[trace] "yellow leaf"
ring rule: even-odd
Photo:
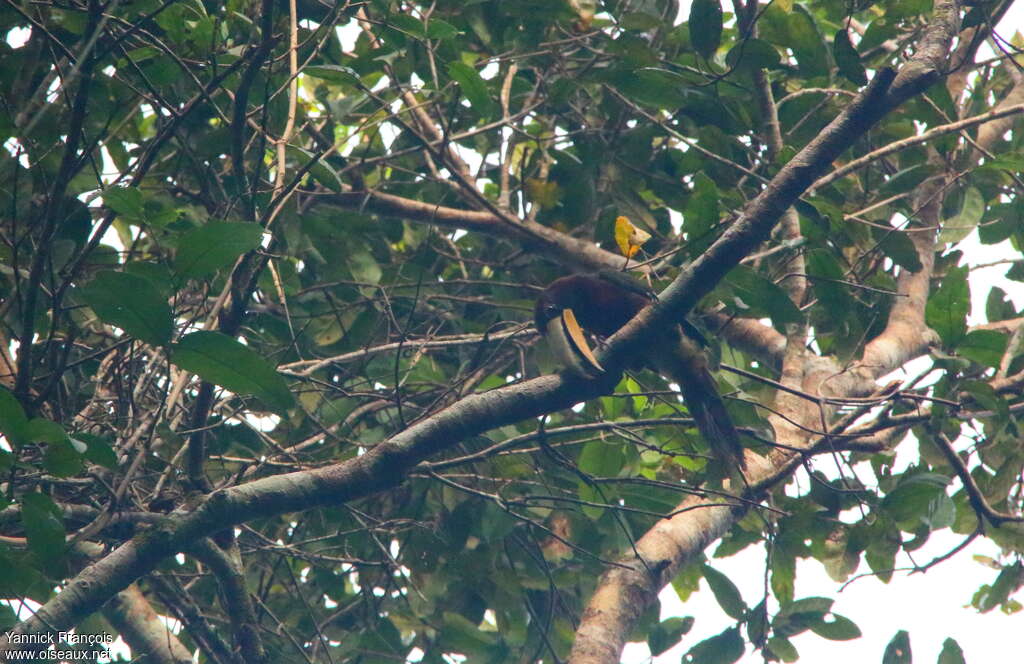
[[[622,254],[628,258],[632,258],[643,244],[650,238],[650,234],[643,230],[633,225],[627,217],[620,216],[616,218],[614,235],[616,242],[619,247]]]
[[[546,181],[534,178],[528,178],[526,181],[526,189],[528,198],[542,209],[549,209],[556,206],[560,197],[560,188],[557,182],[551,181]]]

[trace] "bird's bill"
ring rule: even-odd
[[[547,325],[547,333],[554,350],[565,364],[579,374],[586,376],[594,376],[605,371],[597,360],[588,344],[572,310],[567,308],[562,311],[559,316],[551,319]]]

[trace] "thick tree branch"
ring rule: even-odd
[[[13,646],[7,641],[11,635],[54,632],[76,624],[137,578],[151,571],[165,558],[183,550],[202,537],[251,519],[347,502],[399,485],[415,464],[456,445],[468,436],[564,408],[612,390],[618,377],[609,375],[597,381],[583,381],[555,376],[546,376],[484,393],[470,395],[432,417],[418,422],[389,440],[374,446],[360,457],[322,468],[265,478],[210,494],[193,512],[175,511],[161,524],[131,540],[81,572],[56,596],[5,636],[0,654]]]
[[[601,363],[625,357],[641,344],[660,326],[690,310],[727,272],[763,241],[788,207],[830,166],[833,160],[893,108],[926,88],[942,75],[951,42],[959,27],[957,2],[939,1],[918,52],[895,77],[889,69],[880,71],[868,87],[840,115],[790,161],[755,199],[749,203],[735,223],[661,294],[660,305],[647,307],[609,341],[609,351]],[[674,573],[730,527],[736,516],[729,507],[697,509],[657,523],[637,544],[629,570],[614,569],[603,576],[583,616],[570,660],[574,664],[612,664],[618,661],[625,642],[639,616]],[[749,459],[748,484],[753,487],[784,476],[798,455],[777,450],[766,459]],[[753,490],[747,496],[756,500],[761,494]],[[807,445],[798,440],[796,447]]]

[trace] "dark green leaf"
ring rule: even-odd
[[[727,576],[708,565],[704,565],[702,569],[703,575],[719,604],[727,615],[736,620],[741,620],[747,612],[747,606],[743,600],[739,590]]]
[[[887,494],[881,502],[881,507],[889,513],[896,522],[903,522],[924,516],[927,512],[930,503],[938,494],[944,491],[949,481],[946,477],[933,473],[922,473],[910,477],[901,482],[895,489]]]
[[[879,248],[888,258],[901,267],[914,272],[921,270],[922,266],[915,246],[906,232],[893,229],[891,230],[873,229],[873,233],[877,239]]]
[[[20,445],[28,441],[28,419],[21,405],[11,392],[0,386],[0,432],[15,446]]]
[[[824,304],[831,317],[841,319],[854,310],[854,304],[846,286],[842,282],[846,280],[846,276],[834,255],[829,251],[822,249],[815,249],[807,252],[806,259],[806,267],[808,275],[812,277],[811,284],[816,295]]]
[[[597,477],[615,477],[622,468],[624,460],[619,444],[596,440],[584,445],[577,462],[581,471]]]
[[[733,627],[728,629],[717,635],[699,643],[689,650],[682,661],[694,664],[731,664],[739,660],[745,652],[745,644],[737,628]]]
[[[65,431],[58,423],[42,418],[34,418],[28,422],[26,429],[26,437],[31,442],[60,443],[66,442],[68,437]]]
[[[619,25],[623,30],[638,31],[647,31],[658,27],[662,22],[660,18],[644,12],[627,12],[620,17]]]
[[[459,30],[451,24],[439,18],[431,18],[428,25],[426,36],[432,39],[450,39],[460,34]]]
[[[689,26],[691,42],[698,53],[707,58],[712,58],[720,44],[723,24],[723,14],[719,0],[694,0],[691,5],[689,15]]]
[[[354,70],[348,67],[335,65],[320,65],[318,66],[308,66],[302,69],[302,73],[317,78],[321,79],[333,84],[360,87],[362,84],[359,76]]]
[[[846,617],[836,614],[832,614],[821,621],[812,624],[811,629],[814,633],[826,639],[839,641],[848,640],[859,638],[862,634],[856,624]]]
[[[974,330],[967,334],[956,347],[956,351],[963,356],[985,366],[997,368],[1006,349],[1008,340],[1006,334],[993,330]]]
[[[103,203],[113,210],[120,216],[133,221],[141,221],[145,218],[144,198],[141,190],[136,187],[109,187],[103,191]]]
[[[937,664],[967,664],[963,652],[958,643],[953,638],[948,638],[943,642],[943,646],[938,658]]]
[[[779,66],[781,57],[777,49],[767,41],[755,38],[750,38],[742,41],[730,50],[726,57],[727,65],[740,69],[773,69]]]
[[[677,75],[666,70],[654,68],[644,68],[639,70],[619,72],[612,77],[611,82],[625,97],[634,102],[655,108],[671,110],[678,109],[688,101],[681,91],[688,84]]]
[[[767,649],[777,657],[785,662],[796,662],[799,656],[798,651],[788,638],[783,637],[773,636],[767,641]]]
[[[971,396],[978,405],[987,410],[991,410],[999,413],[1002,418],[1008,418],[1010,413],[1008,403],[995,389],[991,384],[985,381],[977,380],[968,380],[961,383],[960,388]]]
[[[294,404],[294,400],[283,377],[259,355],[237,341],[218,332],[200,331],[185,336],[173,347],[171,359],[174,364],[199,376],[203,379],[236,393],[253,395],[261,399],[274,411],[283,414]]]
[[[832,599],[824,597],[813,596],[799,599],[785,606],[781,614],[784,615],[809,614],[821,616],[829,612],[833,603]]]
[[[311,164],[308,171],[315,180],[328,189],[338,194],[343,190],[343,184],[338,174],[325,159],[317,159],[314,153],[294,145],[288,145],[286,150],[292,158],[299,162],[298,168],[305,168],[307,164]]]
[[[85,433],[79,433],[72,437],[72,441],[77,441],[85,445],[86,449],[84,453],[85,458],[92,462],[112,470],[116,470],[118,466],[117,456],[109,442],[99,436]]]
[[[911,664],[912,658],[909,635],[906,631],[900,630],[887,645],[883,655],[882,664]]]
[[[212,221],[204,225],[188,232],[180,240],[174,263],[174,269],[177,274],[187,278],[203,277],[231,264],[241,255],[261,245],[263,229],[257,224]]]
[[[967,281],[968,267],[954,267],[948,271],[940,287],[929,299],[926,306],[926,323],[939,334],[943,342],[949,347],[955,347],[962,339],[966,332],[966,321],[970,308],[969,286]]]
[[[122,329],[128,334],[155,346],[164,345],[170,341],[173,331],[173,315],[164,297],[152,283],[143,277],[123,272],[102,271],[81,290],[82,297],[101,320]]]
[[[942,243],[954,244],[966,238],[978,225],[985,211],[985,201],[979,190],[974,187],[968,187],[964,194],[964,200],[959,214],[952,218],[945,220],[938,241]]]
[[[447,648],[470,655],[474,653],[478,654],[485,648],[492,645],[496,642],[496,634],[492,632],[485,632],[461,615],[447,610],[444,614],[444,625],[441,631],[441,640]]]
[[[801,318],[801,313],[781,287],[762,276],[750,267],[741,265],[728,272],[725,283],[732,289],[733,303],[749,312],[750,316],[759,318],[767,315],[778,330],[783,330],[787,324],[799,322]]]
[[[51,566],[63,557],[65,550],[65,532],[62,513],[50,497],[39,493],[28,493],[21,497],[22,506],[21,517],[29,548],[47,567]]]
[[[865,70],[860,61],[860,57],[853,45],[846,30],[842,29],[836,32],[833,44],[833,54],[838,67],[839,73],[858,86],[865,86],[868,81]]]
[[[78,474],[84,469],[83,456],[74,446],[65,434],[64,440],[57,442],[51,442],[47,444],[43,459],[44,468],[50,473],[58,477],[70,477]],[[83,450],[86,446],[80,443]]]
[[[426,33],[423,21],[412,16],[399,14],[391,16],[388,20],[388,25],[407,34],[416,38],[421,39],[425,37]]]
[[[649,633],[647,642],[652,655],[656,656],[668,650],[677,644],[685,634],[689,632],[695,620],[691,617],[672,617],[661,622]]]
[[[782,603],[790,602],[794,594],[795,580],[795,558],[790,555],[773,555],[771,563],[771,585],[773,593],[778,599]]]
[[[458,83],[463,93],[475,111],[485,117],[489,116],[493,107],[493,103],[490,97],[485,83],[475,68],[461,62],[453,62],[448,65],[448,75]]]
[[[982,612],[987,612],[1006,603],[1012,593],[1016,592],[1024,582],[1024,565],[1018,561],[1006,566],[1002,569],[988,592],[984,597],[979,607]]]
[[[828,50],[811,14],[801,5],[794,5],[794,9],[788,16],[788,45],[793,51],[802,74],[809,77],[828,76],[829,72]]]

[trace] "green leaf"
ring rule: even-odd
[[[702,570],[704,577],[717,601],[727,615],[736,620],[741,620],[747,612],[747,606],[743,600],[739,590],[727,576],[708,565],[703,565]]]
[[[793,51],[798,63],[801,74],[808,77],[829,76],[829,67],[828,50],[816,25],[813,18],[803,5],[794,5],[794,11],[788,15],[788,37],[787,44]]]
[[[912,658],[909,635],[905,630],[899,630],[886,647],[883,656],[882,664],[911,664]]]
[[[82,454],[76,450],[71,441],[65,436],[64,440],[47,444],[43,459],[43,465],[46,470],[57,477],[71,477],[78,474],[84,470],[84,466]],[[86,446],[80,443],[83,448]]]
[[[952,267],[946,275],[940,287],[929,299],[926,306],[926,323],[939,334],[943,342],[949,347],[954,347],[966,335],[967,318],[970,308],[970,295],[967,279],[968,267]]]
[[[844,284],[839,282],[845,281],[847,277],[840,266],[836,258],[830,251],[823,249],[814,249],[808,251],[806,255],[806,268],[814,293],[824,304],[826,309],[834,319],[840,320],[850,314],[855,305]]]
[[[942,649],[937,660],[937,664],[967,664],[962,650],[957,641],[951,638],[947,638],[943,643]]]
[[[261,399],[274,411],[283,415],[294,404],[294,400],[283,377],[259,355],[237,341],[221,333],[209,331],[202,331],[188,334],[173,346],[171,360],[176,366],[196,374],[203,379],[236,393],[253,395]]]
[[[427,38],[446,40],[457,36],[461,33],[455,26],[441,19],[435,18],[431,18],[429,22],[426,34]]]
[[[173,314],[164,297],[151,282],[143,277],[123,272],[102,271],[80,291],[83,298],[101,320],[122,329],[126,333],[154,346],[162,346],[170,341],[173,331]]]
[[[26,428],[26,435],[29,442],[60,443],[66,442],[68,437],[65,431],[58,423],[42,418],[33,418],[28,424]]]
[[[584,445],[577,461],[579,469],[585,473],[599,477],[615,477],[623,467],[624,459],[620,445],[599,440],[595,440]]]
[[[136,187],[124,187],[109,187],[103,191],[103,201],[106,206],[113,210],[120,216],[132,221],[142,221],[145,216],[144,197],[142,191]]]
[[[840,74],[858,86],[865,86],[868,81],[865,70],[860,61],[860,56],[852,44],[847,30],[843,29],[836,32],[833,43],[833,53]]]
[[[448,75],[458,83],[463,93],[477,113],[485,117],[489,116],[493,107],[493,103],[489,95],[485,82],[474,68],[464,63],[456,61],[448,64]]]
[[[115,452],[109,442],[100,436],[84,433],[78,433],[71,437],[71,440],[85,445],[86,449],[84,453],[85,458],[92,462],[112,470],[116,470],[118,466],[118,460]]]
[[[829,598],[816,596],[811,596],[797,600],[787,605],[780,614],[788,616],[802,614],[823,615],[829,612],[833,604],[833,600]]]
[[[632,31],[648,31],[653,29],[662,24],[662,20],[658,17],[648,13],[636,11],[638,12],[627,12],[622,15],[619,20],[619,27],[625,30]]]
[[[1007,347],[1008,339],[1006,335],[994,330],[975,330],[967,334],[956,347],[956,351],[963,356],[985,366],[997,368]]]
[[[841,641],[859,638],[862,634],[856,624],[846,617],[836,614],[832,614],[822,620],[811,625],[811,631],[820,636],[827,639]]]
[[[388,26],[396,29],[418,39],[426,38],[426,31],[423,21],[412,16],[400,14],[390,16],[388,22]]]
[[[747,311],[749,316],[759,318],[765,316],[770,317],[774,326],[782,332],[787,324],[799,322],[802,316],[799,310],[781,287],[760,275],[750,267],[741,265],[732,269],[725,278],[725,282],[732,290],[733,302]]]
[[[453,612],[445,611],[443,615],[443,627],[441,631],[440,638],[445,647],[465,654],[477,653],[481,650],[496,643],[497,635],[493,632],[485,632],[461,615]]]
[[[878,243],[879,249],[896,264],[912,272],[919,272],[922,267],[916,248],[906,232],[893,229],[889,230],[874,228],[872,232]]]
[[[375,284],[379,283],[383,273],[381,267],[370,252],[369,248],[365,248],[361,250],[355,248],[347,255],[347,263],[354,279],[362,283]]]
[[[315,180],[328,189],[339,194],[343,188],[341,179],[336,170],[324,159],[317,159],[315,154],[303,148],[290,144],[285,147],[288,154],[298,162],[299,168],[304,168],[307,164],[311,164],[308,171]]]
[[[693,617],[672,617],[661,622],[649,633],[647,641],[652,655],[656,656],[668,650],[677,644],[685,634],[689,632],[695,622]]]
[[[896,522],[906,522],[925,515],[931,502],[938,494],[942,493],[949,482],[949,478],[935,473],[920,473],[904,480],[892,491],[883,498],[880,505]]]
[[[771,585],[773,593],[778,599],[782,603],[790,602],[794,594],[795,586],[795,558],[791,555],[785,554],[772,556],[771,565]]]
[[[1006,400],[995,389],[991,384],[985,381],[977,380],[968,380],[961,383],[960,388],[972,396],[975,402],[983,408],[997,412],[1004,420],[1010,417],[1009,405]]]
[[[362,83],[360,78],[353,68],[336,65],[320,65],[318,66],[308,66],[302,69],[302,73],[326,81],[331,84],[352,86],[357,87],[362,87]]]
[[[799,655],[797,650],[790,640],[784,637],[774,636],[768,640],[766,646],[768,650],[784,662],[794,662],[798,660]]]
[[[697,664],[731,664],[739,660],[745,652],[745,644],[737,628],[732,627],[715,636],[707,639],[697,644],[687,652],[682,661]]]
[[[942,229],[938,239],[938,243],[947,243],[954,244],[966,238],[978,225],[985,211],[985,201],[979,190],[974,187],[968,187],[964,195],[964,200],[959,214],[943,222]]]
[[[659,68],[646,67],[638,70],[616,72],[611,78],[611,83],[626,97],[633,101],[653,108],[666,109],[678,109],[686,103],[686,98],[681,91],[688,84],[675,73]]]
[[[5,388],[0,387],[0,431],[14,447],[28,442],[28,419],[21,405],[12,393]]]
[[[1019,589],[1024,581],[1024,565],[1018,561],[1004,567],[979,606],[980,611],[984,613],[1004,604],[1015,591]]]
[[[241,255],[259,246],[262,240],[263,230],[258,224],[213,221],[188,232],[180,239],[174,262],[174,271],[185,278],[196,278],[208,275],[223,267],[230,265]]]
[[[778,49],[768,42],[757,38],[749,38],[742,41],[732,48],[726,56],[726,64],[737,69],[773,69],[779,66],[781,59]]]
[[[694,0],[691,5],[689,15],[689,29],[691,42],[697,52],[705,58],[712,58],[720,44],[723,24],[723,14],[719,0]]]
[[[51,567],[63,557],[66,546],[62,512],[49,496],[39,493],[28,493],[21,497],[21,518],[29,548],[47,567]]]

